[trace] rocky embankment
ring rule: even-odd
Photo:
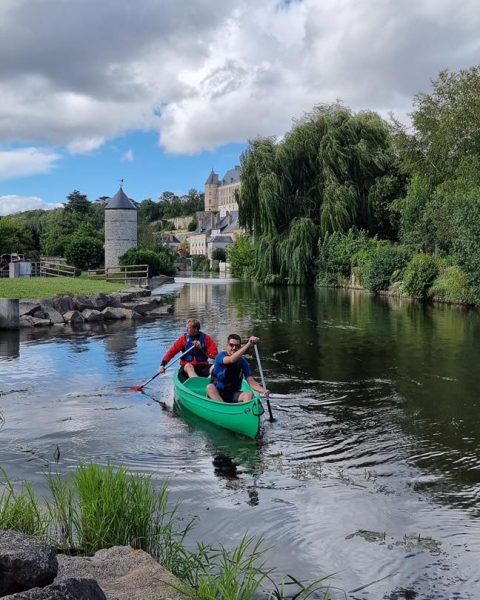
[[[92,557],[58,555],[53,547],[26,534],[11,530],[0,532],[0,599],[5,600],[184,600],[187,597],[177,591],[181,582],[143,550],[135,550],[129,547],[114,547],[99,551]]]
[[[126,319],[142,319],[146,317],[158,317],[172,312],[171,308],[161,296],[152,296],[149,290],[139,288],[135,290],[108,294],[98,293],[92,296],[79,295],[75,296],[60,296],[52,299],[40,300],[20,300],[19,307],[20,327],[62,326],[66,324],[79,325],[77,324]]]

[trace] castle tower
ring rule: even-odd
[[[119,266],[119,258],[129,249],[137,246],[137,208],[123,191],[121,185],[118,191],[108,202],[105,208],[105,268],[114,267]]]
[[[211,212],[218,211],[218,189],[220,184],[218,176],[212,169],[211,173],[205,183],[205,190],[204,194],[205,200],[205,211]]]

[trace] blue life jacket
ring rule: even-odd
[[[206,346],[206,342],[205,335],[202,331],[196,336],[192,336],[185,334],[185,341],[183,349],[183,353],[184,352],[191,347],[192,350],[181,358],[187,362],[191,362],[195,359],[196,363],[208,363],[208,358]],[[193,342],[198,339],[200,341],[201,349],[193,349]]]
[[[243,376],[248,377],[250,376],[250,369],[247,361],[242,357],[239,361],[229,365],[223,364],[223,358],[228,354],[225,352],[221,352],[216,358],[212,372],[211,379],[217,389],[230,393],[234,393],[240,390]]]

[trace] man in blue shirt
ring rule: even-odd
[[[238,402],[246,402],[252,399],[253,394],[250,392],[241,391],[242,377],[246,379],[252,389],[264,395],[268,400],[269,392],[253,378],[249,364],[243,355],[254,345],[259,341],[259,337],[251,336],[247,342],[242,346],[240,335],[234,334],[230,334],[227,339],[227,349],[216,356],[211,377],[211,382],[207,387],[207,396],[210,398],[231,403]]]

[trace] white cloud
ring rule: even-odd
[[[122,161],[127,162],[133,162],[134,160],[134,155],[132,149],[129,149],[122,157]]]
[[[0,151],[0,180],[12,179],[51,171],[54,167],[55,163],[59,160],[60,155],[52,151],[31,147],[27,147],[21,149]]]
[[[426,90],[441,68],[455,70],[476,64],[480,55],[480,4],[475,0],[370,0],[295,0],[199,0],[191,3],[117,0],[71,0],[67,3],[50,0],[34,3],[23,0],[4,0],[0,5],[0,54],[3,60],[0,75],[0,142],[34,143],[62,145],[74,153],[95,151],[104,141],[135,130],[158,131],[161,145],[170,152],[189,153],[262,134],[280,135],[290,127],[292,118],[297,118],[317,104],[341,99],[354,110],[373,109],[386,116],[391,112],[404,117],[410,109],[414,93]],[[73,29],[82,46],[80,53],[70,34]]]
[[[56,204],[48,203],[38,197],[32,196],[7,195],[3,196],[0,196],[0,216],[4,216],[13,214],[24,211],[41,209],[46,210],[62,207],[62,204]]]

